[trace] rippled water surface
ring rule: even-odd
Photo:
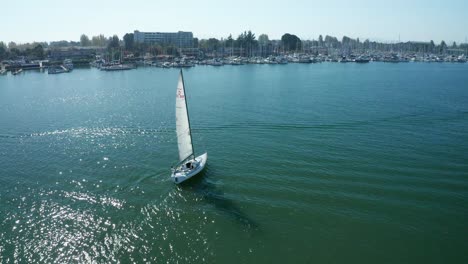
[[[372,63],[364,65],[323,63],[306,65],[253,65],[216,67],[200,66],[184,71],[196,152],[208,151],[209,161],[204,173],[183,186],[175,186],[170,180],[170,166],[177,161],[174,109],[178,71],[174,69],[143,68],[122,72],[103,72],[93,69],[77,69],[68,74],[50,75],[38,72],[27,72],[18,76],[0,76],[0,263],[146,262],[160,263],[468,263],[468,64],[394,64]]]

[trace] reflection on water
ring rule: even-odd
[[[171,183],[167,182],[167,192],[157,197],[146,198],[141,187],[108,186],[108,190],[102,192],[96,189],[101,187],[88,181],[72,182],[59,183],[56,188],[31,188],[28,192],[19,188],[2,194],[7,197],[15,197],[14,192],[24,193],[20,198],[9,198],[2,202],[0,229],[10,231],[0,233],[0,263],[20,262],[31,263],[37,262],[42,263],[91,263],[95,261],[110,262],[158,262],[162,260],[171,262],[198,263],[205,261],[214,254],[210,242],[222,234],[219,230],[213,231],[216,219],[200,207],[184,208],[184,201],[191,193],[179,192]],[[126,195],[127,199],[117,198]]]

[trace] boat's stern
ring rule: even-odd
[[[187,161],[182,167],[176,168],[172,170],[172,172],[171,179],[175,182],[173,183],[179,184],[183,182],[196,175],[203,170],[206,165],[207,161],[207,153],[205,153],[201,155],[192,160]],[[184,165],[190,162],[196,163],[196,166],[192,169],[183,169]]]

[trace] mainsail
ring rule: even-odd
[[[176,97],[176,129],[178,145],[179,153],[179,160],[182,161],[186,159],[193,154],[193,149],[191,135],[189,119],[187,107],[183,77],[182,71],[181,70],[178,83]]]

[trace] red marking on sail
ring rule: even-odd
[[[186,97],[182,94],[181,90],[178,90],[177,97],[183,99]]]

